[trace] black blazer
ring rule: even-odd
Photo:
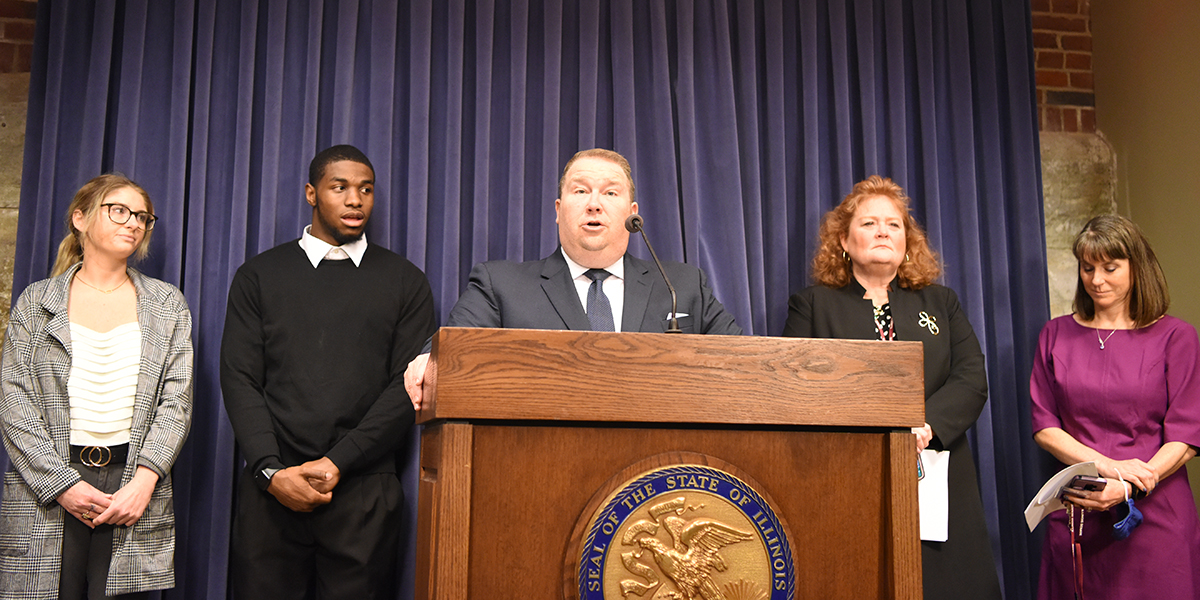
[[[471,270],[468,286],[452,310],[446,326],[578,330],[590,330],[590,325],[560,248],[545,259],[525,262],[491,261],[478,264]],[[666,318],[671,308],[670,294],[654,263],[625,254],[625,288],[621,330],[628,332],[664,332],[668,326]],[[689,316],[679,318],[679,326],[685,333],[742,335],[742,330],[713,294],[702,271],[687,264],[668,262],[663,264],[677,292],[678,312]]]
[[[965,432],[976,421],[988,397],[984,358],[977,338],[953,291],[937,284],[915,291],[902,288],[893,280],[889,297],[897,341],[922,341],[924,349],[925,419],[935,434],[930,449],[951,451],[949,470],[949,538],[947,542],[922,542],[924,600],[969,598],[1000,600],[1000,590],[986,527],[974,463]],[[878,338],[874,328],[872,301],[863,298],[865,289],[855,280],[838,290],[816,285],[792,296],[783,336],[872,340]]]
[[[984,356],[974,332],[953,291],[941,285],[931,285],[917,291],[901,288],[894,281],[889,297],[897,341],[923,341],[926,408],[926,419],[936,436],[937,445],[947,449],[958,441],[977,419],[987,399],[987,383]],[[851,283],[839,289],[814,286],[792,296],[789,301],[789,312],[783,335],[787,337],[827,338],[870,340],[878,337],[874,329],[872,301],[863,297],[865,289],[853,277]]]

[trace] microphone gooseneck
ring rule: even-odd
[[[652,256],[652,257],[662,276],[671,296],[671,312],[669,316],[670,325],[665,333],[682,333],[678,326],[677,312],[677,298],[675,289],[672,285],[665,271],[646,235],[643,228],[643,218],[637,214],[631,214],[625,221],[625,227],[630,232],[640,232],[643,239]]]

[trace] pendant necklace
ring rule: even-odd
[[[1100,346],[1101,350],[1105,350],[1105,344],[1115,333],[1118,329],[1114,329],[1110,334],[1101,340],[1100,333],[1100,329],[1096,328],[1097,336]]]

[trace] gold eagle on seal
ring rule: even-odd
[[[753,539],[752,534],[711,519],[685,520],[682,516],[685,511],[696,507],[688,507],[683,496],[650,507],[648,511],[654,520],[640,520],[632,524],[624,533],[621,544],[639,547],[634,551],[622,554],[623,563],[629,571],[645,578],[648,583],[626,580],[621,582],[622,595],[627,597],[631,593],[641,596],[658,585],[658,578],[652,569],[638,561],[644,550],[650,551],[654,561],[664,575],[674,583],[679,592],[669,596],[687,600],[726,600],[726,596],[713,580],[712,571],[725,572],[727,566],[719,551],[726,546]],[[655,537],[660,527],[669,533],[673,543],[670,547]]]

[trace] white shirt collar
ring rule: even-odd
[[[299,244],[304,251],[311,264],[316,268],[322,260],[343,260],[349,258],[357,268],[360,264],[368,245],[365,234],[355,241],[339,246],[334,246],[310,234],[311,224],[304,228]]]
[[[560,246],[560,251],[566,262],[572,279],[578,279],[589,269],[580,265],[571,259]],[[624,279],[624,256],[622,256],[614,263],[603,269],[607,271],[612,275],[622,280]]]

